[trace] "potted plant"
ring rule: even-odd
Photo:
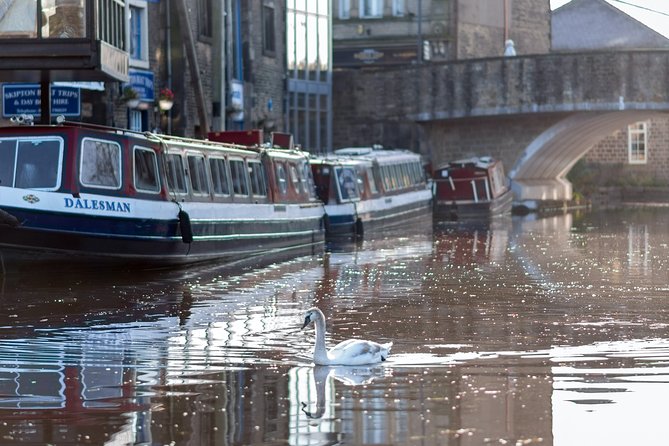
[[[139,93],[129,85],[123,88],[122,98],[126,103],[129,108],[136,108],[139,104]]]
[[[161,110],[166,111],[170,110],[172,108],[174,101],[174,94],[170,88],[164,88],[160,90],[158,98],[159,102],[159,106]]]

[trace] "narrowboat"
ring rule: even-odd
[[[455,221],[484,220],[510,214],[512,206],[512,193],[501,161],[495,160],[490,157],[474,157],[451,162],[435,169],[433,176],[433,182],[435,190],[435,218],[442,221]]]
[[[354,147],[335,150],[331,156],[313,157],[310,161],[318,198],[324,203],[326,237],[347,236],[360,236],[374,230],[408,224],[411,219],[431,218],[432,208],[432,191],[425,173],[420,155],[406,150],[371,147]]]
[[[223,133],[211,134],[208,141],[148,133],[142,133],[87,124],[63,122],[57,125],[21,125],[0,128],[0,258],[3,268],[22,262],[54,261],[67,263],[166,266],[208,261],[227,262],[291,250],[321,252],[324,243],[323,206],[316,198],[307,153],[298,150],[260,144],[262,136],[258,133],[254,145],[242,145],[222,141],[236,136]]]

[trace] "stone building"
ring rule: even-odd
[[[593,146],[570,174],[576,184],[582,182],[587,194],[595,185],[612,186],[653,186],[669,184],[669,119],[658,113],[657,117],[622,128]],[[669,38],[617,7],[617,3],[600,0],[574,0],[553,11],[551,24],[552,48],[553,52],[572,51],[642,49],[669,49]]]
[[[421,147],[420,127],[414,122],[375,122],[366,108],[368,104],[360,103],[360,92],[353,89],[363,80],[374,85],[365,85],[365,91],[373,90],[379,95],[400,95],[397,89],[404,89],[402,97],[412,97],[419,100],[423,87],[418,80],[409,84],[387,83],[387,77],[368,75],[375,70],[409,69],[420,64],[445,64],[464,60],[503,56],[507,42],[512,40],[516,54],[547,54],[550,49],[550,10],[548,1],[518,0],[334,0],[333,15],[333,46],[335,70],[333,84],[334,96],[334,146],[380,144],[402,146],[429,155],[429,147]]]

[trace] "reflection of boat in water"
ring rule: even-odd
[[[420,155],[406,150],[385,150],[368,147],[339,149],[331,156],[312,158],[311,164],[318,197],[325,205],[326,236],[365,236],[375,230],[400,225],[408,225],[407,220],[423,218],[430,215],[432,196],[423,168]]]
[[[442,221],[487,219],[511,213],[512,205],[512,193],[501,161],[486,157],[482,157],[453,161],[434,170],[435,204],[435,218]]]
[[[206,261],[228,262],[263,254],[307,247],[320,250],[324,240],[322,205],[315,196],[306,152],[262,144],[261,137],[252,145],[231,144],[224,134],[211,134],[212,141],[198,140],[73,123],[54,126],[17,126],[0,128],[0,212],[0,257],[4,266],[11,270],[14,265],[50,260],[57,265],[113,265],[141,267],[175,265]]]

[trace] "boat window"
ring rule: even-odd
[[[117,142],[84,138],[82,142],[80,173],[80,183],[85,186],[109,189],[121,189],[121,147]]]
[[[387,166],[380,166],[380,170],[382,179],[382,182],[384,190],[388,191],[390,189],[390,185],[388,175],[388,171]]]
[[[376,194],[378,193],[378,189],[375,182],[372,168],[371,167],[367,167],[365,168],[366,172],[368,185],[370,190],[372,194]]]
[[[286,172],[284,166],[280,163],[276,163],[276,172],[279,192],[284,195],[287,193],[287,183]]]
[[[229,161],[230,165],[232,182],[233,182],[233,191],[235,195],[249,195],[248,179],[248,175],[245,166],[244,161],[240,159],[230,159]]]
[[[348,200],[357,199],[359,196],[357,185],[356,175],[354,169],[349,167],[337,167],[335,170],[337,175],[338,185],[341,200]]]
[[[187,157],[191,188],[194,194],[209,194],[209,188],[206,167],[204,155],[188,155]]]
[[[301,176],[303,184],[303,189],[308,193],[310,198],[315,198],[315,185],[311,168],[308,162],[306,160],[302,165],[302,176]]]
[[[160,191],[160,184],[158,174],[157,154],[151,149],[139,147],[135,147],[133,159],[134,165],[134,180],[135,188],[139,191],[156,193]]]
[[[215,195],[230,195],[229,175],[227,166],[224,158],[210,158],[209,161],[213,184],[213,190]]]
[[[399,166],[401,170],[402,174],[402,178],[403,182],[402,183],[403,187],[409,187],[412,183],[412,181],[410,175],[409,167],[407,163],[404,163]]]
[[[167,155],[167,174],[168,186],[171,192],[182,194],[188,193],[185,180],[185,174],[182,157],[179,153],[171,153]]]
[[[5,139],[0,141],[0,186],[13,187],[14,183],[14,171],[17,143],[16,139]]]
[[[301,183],[298,174],[296,166],[290,163],[289,168],[291,181],[294,189],[297,193],[301,193],[300,187]]]
[[[267,187],[265,179],[265,174],[263,165],[257,161],[249,161],[248,164],[251,183],[251,189],[254,196],[267,196]]]
[[[54,138],[9,138],[0,140],[0,185],[4,186],[46,190],[56,190],[59,186],[62,150],[62,140]]]

